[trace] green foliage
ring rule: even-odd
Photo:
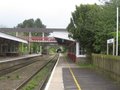
[[[4,32],[7,34],[14,36],[16,35],[16,32]]]
[[[42,24],[42,22],[38,17],[34,22],[34,27],[41,28],[45,28],[46,26]]]
[[[70,23],[67,28],[70,34],[69,33],[69,37],[73,37],[71,38],[75,39],[80,42],[81,46],[86,49],[87,53],[92,53],[90,52],[99,53],[106,53],[106,49],[107,39],[113,38],[114,36],[110,34],[116,31],[116,5],[120,6],[120,0],[118,0],[118,3],[116,3],[116,0],[109,0],[111,1],[105,0],[99,0],[104,2],[104,4],[102,5],[95,5],[97,4],[91,5],[84,5],[76,6],[76,10],[72,13],[72,18],[70,19]]]
[[[42,25],[42,21],[38,18],[36,20],[32,19],[24,20],[23,23],[18,24],[17,27],[22,28],[34,28],[32,27],[37,28],[45,28],[46,27],[43,23]]]
[[[50,47],[49,50],[50,55],[51,54],[55,54],[56,52],[57,47]]]
[[[120,56],[107,55],[99,54],[92,54],[92,57],[98,59],[103,60],[101,59],[108,60],[120,60]]]
[[[62,47],[63,51],[61,52],[66,53],[67,51],[67,47]]]
[[[28,82],[26,86],[21,89],[24,90],[33,90],[37,88],[41,83],[42,85],[42,83],[45,79],[48,74],[50,73],[50,69],[51,69],[53,64],[55,63],[52,62],[50,63],[45,67],[37,74]]]
[[[22,43],[20,43],[19,46],[19,52],[20,54],[23,53],[22,48]]]
[[[42,25],[42,21],[38,18],[36,20],[32,19],[25,20],[21,23],[16,26],[19,28],[46,28],[46,27],[43,23]],[[34,32],[33,31],[32,36],[42,36],[42,33],[38,33]],[[27,36],[28,36],[28,33],[25,32],[24,35]]]
[[[46,28],[46,26],[42,23],[42,21],[38,18],[35,21],[34,19],[28,19],[28,20],[25,20],[23,22],[17,25],[18,28]],[[32,51],[33,53],[36,53],[41,50],[39,50],[39,46],[41,45],[39,43],[33,43],[31,44],[32,47],[31,49],[32,49]],[[41,36],[42,37],[42,32],[33,32],[31,33],[32,36]],[[29,36],[29,33],[28,32],[24,32],[24,36]],[[20,46],[20,50],[18,51],[23,52],[23,51],[21,51],[22,50],[22,46]],[[49,35],[49,33],[45,33],[45,36],[48,36]],[[24,51],[25,51],[25,50]]]
[[[94,50],[93,45],[95,41],[95,37],[97,30],[98,32],[97,28],[99,17],[98,11],[99,13],[101,9],[100,8],[98,5],[81,5],[78,7],[77,5],[76,10],[73,14],[72,12],[72,15],[73,19],[71,19],[71,23],[69,24],[67,28],[68,30],[72,35],[71,34],[72,38],[76,39],[76,40],[81,42],[81,46],[85,48],[88,52],[92,52]]]
[[[18,75],[16,75],[16,78],[19,79],[21,77]]]
[[[91,69],[95,67],[94,65],[90,64],[84,64],[78,63],[78,66],[81,68],[90,68]]]

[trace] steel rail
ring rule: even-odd
[[[55,61],[53,65],[50,69],[49,72],[42,83],[41,85],[40,83],[39,90],[44,90],[45,87],[47,82],[48,82],[48,80],[54,67],[57,61],[59,55],[56,55],[58,56],[54,59]]]
[[[0,77],[7,74],[15,71],[21,68],[25,67],[38,61],[40,60],[35,60],[35,59],[31,61],[29,60],[26,62],[21,63],[16,65],[11,66],[0,70]],[[32,56],[31,58],[33,58]],[[37,55],[37,57],[38,57],[38,56]],[[35,57],[34,56],[34,58],[35,58]],[[12,61],[11,60],[11,62],[12,62]]]
[[[45,67],[57,56],[55,55],[52,59],[51,57],[49,61],[48,61],[39,68],[41,69],[39,69],[27,79],[20,84],[19,86],[14,89],[15,90],[19,90],[25,86],[33,77],[37,74]]]

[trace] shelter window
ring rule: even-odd
[[[81,47],[79,47],[79,55],[85,55],[85,49]]]

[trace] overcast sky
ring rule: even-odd
[[[89,3],[90,4],[99,3],[99,0],[0,0],[0,26],[13,27],[17,25],[19,23],[23,22],[25,19],[34,18],[34,19],[39,18],[42,20],[43,24],[44,24],[48,27],[46,28],[66,28],[69,23],[71,15],[71,11],[72,13],[75,9],[76,4],[77,5]]]

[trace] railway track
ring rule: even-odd
[[[42,84],[41,82],[39,86],[36,87],[38,87],[37,90],[43,90],[45,85],[46,85],[46,83],[54,66],[57,60],[58,56],[58,54],[56,55],[51,59],[44,64],[33,74],[23,82],[13,90],[24,90],[22,88],[34,77],[40,72],[42,71],[40,70],[43,70],[47,65],[51,64],[49,70],[48,74],[45,76],[44,80],[42,80]],[[30,88],[30,90],[31,90],[31,89]]]
[[[25,66],[13,71],[12,72],[7,74],[0,77],[0,90],[16,90],[16,87],[20,86],[23,82],[24,82],[36,72],[37,70],[48,62],[49,62],[51,58],[52,60],[54,56],[55,59],[54,55],[49,55],[51,56],[42,56],[42,58],[40,57],[36,59],[40,59],[35,61],[37,62],[35,62]],[[33,60],[33,59],[34,58],[30,59]]]
[[[0,80],[0,90],[27,90],[25,89],[20,89],[25,86],[26,86],[27,82],[28,84],[30,80],[31,82],[32,77],[33,79],[35,75],[36,77],[37,73],[38,73],[42,71],[43,71],[43,69],[47,67],[47,68],[51,69],[48,72],[49,72],[47,76],[42,80],[42,82],[40,81],[39,85],[36,87],[38,88],[34,90],[40,90],[39,88],[42,87],[42,89],[45,84],[46,81],[47,83],[47,78],[49,78],[50,73],[52,69],[51,68],[53,67],[57,59],[58,55],[54,56],[56,55],[53,55],[49,56],[43,56],[41,59],[41,56],[37,58],[33,58],[30,60],[27,61],[32,61],[31,63],[29,62],[26,63],[27,65],[24,64],[24,66],[20,66],[18,69],[18,66],[10,68],[5,69],[0,72],[4,72],[5,73],[1,75]],[[26,89],[29,90],[33,90],[35,89]],[[33,60],[34,59],[36,60]],[[36,62],[33,62],[34,61]],[[51,64],[53,65],[50,65]],[[49,66],[51,67],[48,67]],[[12,70],[13,69],[15,70]],[[12,71],[9,71],[10,70]],[[7,71],[9,72],[6,72]]]
[[[56,61],[55,62],[50,69],[44,80],[41,85],[40,84],[38,90],[44,90],[45,87],[47,82],[48,82],[48,80],[54,67],[58,59],[59,55],[55,58]]]
[[[0,77],[9,73],[14,72],[14,71],[29,65],[38,61],[40,60],[36,59],[38,56],[37,57],[27,58],[28,59],[34,59],[32,60],[28,60],[25,62],[15,65],[5,68],[0,70]],[[25,58],[25,60],[26,60],[26,59]],[[12,61],[11,60],[11,62],[12,62]]]

